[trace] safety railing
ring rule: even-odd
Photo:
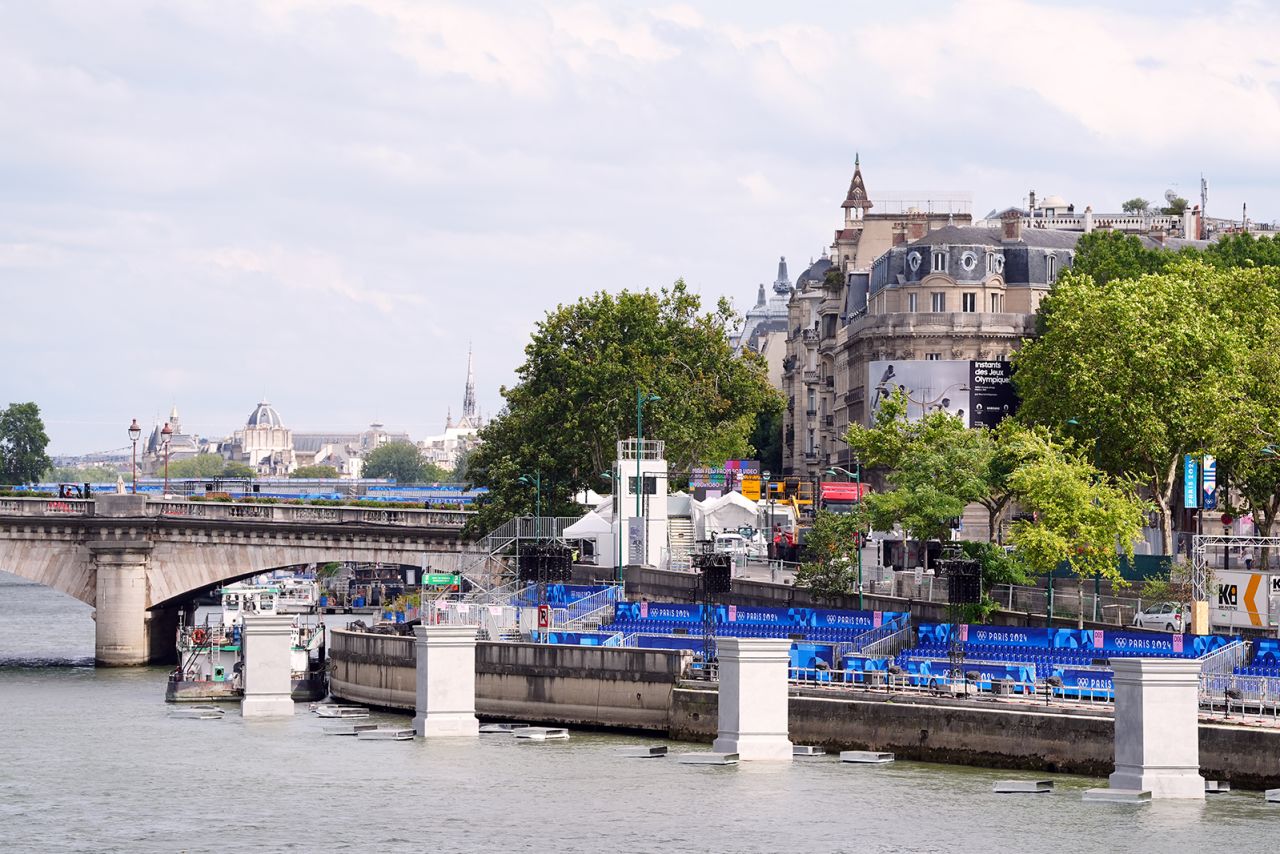
[[[1247,657],[1248,651],[1248,644],[1240,640],[1236,640],[1217,650],[1200,658],[1202,675],[1232,675],[1236,667],[1243,665]]]
[[[519,632],[519,620],[520,608],[508,605],[483,605],[467,602],[437,600],[433,606],[433,613],[430,618],[431,622],[438,625],[474,625],[478,627],[478,634],[481,639],[497,641],[508,635]]]
[[[904,616],[890,623],[863,633],[857,636],[849,643],[850,648],[846,654],[857,654],[869,657],[887,658],[895,656],[913,643],[914,633],[908,618]]]
[[[927,673],[910,673],[898,667],[882,670],[855,671],[820,667],[789,667],[789,683],[793,688],[816,687],[847,693],[962,696],[981,695],[985,698],[1023,704],[1092,705],[1109,706],[1113,703],[1111,689],[1091,685],[1069,686],[1056,685],[1048,679],[1019,680],[1008,678],[995,679],[975,671]]]
[[[582,630],[589,625],[598,626],[605,617],[613,614],[615,604],[623,599],[623,586],[614,585],[571,603],[565,607],[565,628],[571,630]]]

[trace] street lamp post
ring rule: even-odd
[[[857,495],[855,501],[860,506],[862,501],[861,476],[861,464],[858,460],[855,464],[857,472],[850,472],[846,469],[837,466],[827,469],[828,474],[842,473],[855,479]],[[861,534],[859,533],[856,556],[858,592],[858,609],[863,611],[863,605],[862,552]]]
[[[166,497],[169,495],[169,454],[171,438],[173,434],[173,430],[168,422],[165,422],[161,431],[162,446],[164,451],[164,493]]]
[[[637,465],[636,469],[637,473],[635,486],[636,492],[636,517],[641,520],[640,524],[647,528],[642,509],[642,470],[641,466],[643,453],[643,408],[645,404],[660,401],[660,397],[653,394],[646,394],[637,388],[637,403],[636,407],[637,429]],[[644,530],[642,562],[647,562],[647,550],[648,544],[647,530]]]
[[[768,544],[775,546],[773,554],[774,559],[780,559],[774,541],[774,533],[775,525],[773,511],[773,502],[772,491],[770,488],[771,474],[768,470],[761,472],[761,478],[766,494],[766,502],[768,518],[766,530],[766,535],[768,538]]]
[[[135,417],[126,431],[132,444],[132,476],[133,494],[137,494],[137,444],[140,438],[141,432],[141,428]]]

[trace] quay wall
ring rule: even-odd
[[[793,689],[789,702],[791,741],[837,749],[889,750],[904,759],[1104,777],[1113,770],[1113,720],[1108,707],[1055,708],[998,703],[988,699],[942,698],[814,688]],[[717,735],[718,694],[714,687],[685,679],[692,660],[689,652],[482,642],[477,644],[476,713],[485,718],[562,725],[648,731],[678,740],[709,742]],[[332,695],[342,700],[409,711],[415,707],[414,638],[333,629],[330,650]],[[1236,726],[1214,722],[1200,724],[1201,773],[1207,778],[1228,780],[1237,788],[1258,789],[1280,787],[1280,730]]]
[[[478,642],[476,666],[476,713],[487,718],[533,721],[563,725],[596,726],[668,733],[674,688],[690,666],[692,654],[686,651],[652,650]],[[329,653],[331,665],[330,692],[340,699],[388,708],[414,710],[416,698],[414,638],[333,629]]]

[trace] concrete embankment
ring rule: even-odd
[[[1059,709],[981,699],[956,699],[815,688],[794,690],[789,702],[791,741],[837,749],[890,750],[902,758],[977,766],[1107,776],[1113,769],[1113,722],[1108,706]],[[485,718],[648,731],[680,740],[709,742],[717,734],[718,694],[714,687],[681,678],[689,672],[689,652],[481,642],[477,647],[476,712]],[[333,696],[350,701],[411,711],[416,697],[413,638],[334,630],[330,652]],[[1280,786],[1280,730],[1204,723],[1200,728],[1201,768],[1206,778],[1230,780],[1235,787],[1259,789]]]
[[[675,685],[689,667],[693,656],[688,651],[675,651],[482,642],[477,644],[476,709],[481,716],[570,725],[608,727],[669,732]],[[413,710],[415,702],[415,658],[413,638],[334,630],[329,654],[331,662],[331,692],[342,699],[384,707]]]

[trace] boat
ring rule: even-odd
[[[244,613],[286,613],[281,604],[285,588],[277,584],[266,585],[238,582],[219,589],[221,606],[220,621],[214,622],[207,618],[202,624],[178,626],[177,653],[179,663],[171,673],[166,686],[166,700],[170,702],[204,702],[212,700],[238,700],[243,696],[241,639]],[[328,693],[324,624],[318,620],[308,620],[306,612],[298,610],[294,619],[291,642],[291,696],[294,701],[322,700]],[[308,594],[291,587],[290,608],[300,609]]]

